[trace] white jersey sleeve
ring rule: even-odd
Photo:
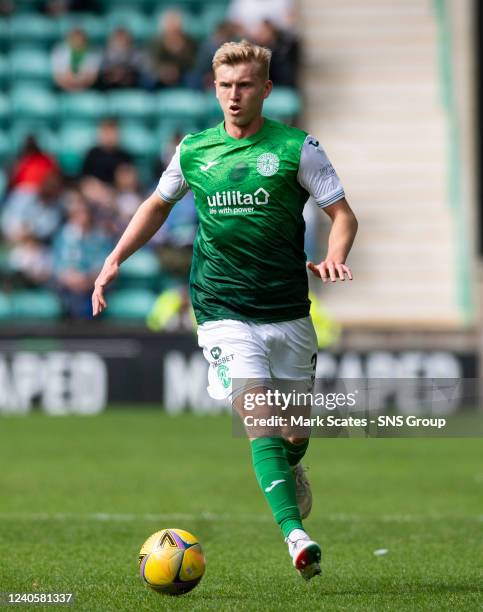
[[[181,199],[186,194],[189,189],[189,187],[183,176],[180,163],[180,143],[176,148],[175,152],[168,166],[160,178],[157,188],[158,195],[166,201],[170,203],[175,203]]]
[[[344,190],[336,172],[323,149],[320,145],[318,140],[309,134],[306,138],[302,147],[299,165],[299,169],[297,179],[299,183],[312,197],[319,207],[323,208],[332,204],[346,196]]]

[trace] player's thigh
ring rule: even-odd
[[[253,333],[249,325],[240,321],[228,320],[203,323],[198,328],[198,342],[209,365],[208,376],[208,391],[211,397],[222,400],[229,398],[233,399],[242,392],[258,386],[263,386],[270,377],[269,363],[267,353],[263,344]]]
[[[306,317],[290,321],[284,322],[275,326],[273,338],[270,343],[269,358],[271,376],[275,379],[283,379],[305,383],[297,386],[311,391],[315,375],[317,355],[317,339],[311,317]]]
[[[285,424],[282,430],[282,436],[294,442],[310,437],[311,429],[309,424],[312,406],[312,394],[315,377],[317,354],[317,339],[311,318],[307,317],[292,321],[284,322],[277,325],[270,343],[269,357],[271,374],[274,380],[274,385],[283,395]]]
[[[273,391],[270,386],[257,386],[246,390],[242,390],[232,399],[232,408],[237,413],[243,428],[248,438],[251,440],[263,437],[283,437],[283,424],[281,420],[280,409],[270,401],[269,394]]]

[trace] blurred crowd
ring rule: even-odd
[[[271,79],[277,85],[295,87],[299,52],[299,44],[293,28],[293,13],[292,0],[232,0],[209,37],[200,41],[186,32],[182,12],[175,8],[163,10],[157,17],[158,21],[155,34],[144,44],[136,43],[127,25],[112,30],[103,49],[97,47],[89,38],[89,33],[81,28],[71,28],[64,40],[55,46],[51,54],[52,76],[57,88],[66,91],[77,91],[92,88],[103,90],[119,88],[141,88],[150,90],[177,86],[204,89],[212,87],[211,60],[214,52],[223,42],[247,38],[273,50]],[[82,2],[63,0],[48,0],[40,5],[44,12],[53,19],[72,10],[97,12],[96,1]],[[8,0],[0,0],[3,14],[13,14],[16,4]]]
[[[297,41],[290,31],[282,30],[273,20],[265,19],[254,24],[246,24],[241,21],[222,21],[208,39],[199,44],[184,31],[182,14],[175,10],[168,10],[161,15],[157,35],[143,48],[138,48],[127,28],[119,27],[110,34],[105,48],[100,50],[93,48],[86,32],[81,29],[73,29],[67,36],[66,40],[54,48],[52,55],[53,80],[60,89],[68,91],[81,90],[93,87],[101,90],[125,88],[140,88],[150,90],[168,87],[185,87],[203,89],[212,87],[211,61],[214,51],[224,42],[246,37],[257,43],[271,48],[273,52],[272,78],[277,85],[294,87],[298,52]]]
[[[2,277],[3,290],[46,286],[59,293],[67,318],[84,318],[90,316],[90,296],[93,284],[103,262],[143,199],[155,189],[155,183],[144,189],[140,184],[136,167],[130,156],[120,145],[118,124],[112,119],[106,119],[99,124],[97,142],[86,154],[81,175],[75,179],[63,177],[56,160],[40,148],[34,136],[28,136],[21,152],[10,169],[7,193],[0,211],[0,229],[7,255]],[[154,237],[150,246],[158,256],[170,285],[186,285],[192,246],[197,226],[197,217],[192,194],[188,193],[176,206],[168,221]],[[182,135],[176,135],[166,149],[159,165],[159,173],[167,165]]]
[[[17,157],[7,170],[7,186],[0,207],[0,246],[3,262],[0,273],[3,290],[23,288],[46,287],[56,291],[61,298],[65,314],[70,319],[90,317],[90,298],[93,282],[105,258],[140,204],[155,189],[157,179],[168,163],[183,134],[176,134],[153,163],[152,184],[141,184],[135,162],[120,143],[119,124],[113,119],[105,119],[97,126],[97,143],[86,153],[79,176],[63,176],[58,160],[42,149],[34,134],[29,135]],[[51,51],[52,79],[59,91],[77,91],[92,88],[103,90],[140,88],[154,90],[170,87],[211,88],[213,84],[211,61],[215,50],[225,41],[246,38],[273,49],[272,78],[277,85],[295,87],[299,54],[298,40],[294,32],[292,0],[232,0],[211,35],[200,42],[185,31],[182,12],[170,8],[160,14],[155,36],[141,45],[135,41],[128,27],[117,27],[110,32],[104,48],[95,48],[85,30],[75,27]],[[193,198],[190,192],[176,205],[162,229],[156,234],[150,246],[157,255],[171,286],[186,286],[197,219]],[[44,0],[36,8],[53,19],[77,11],[96,13],[99,9],[96,0]],[[15,1],[0,0],[0,15],[7,17],[15,13]]]

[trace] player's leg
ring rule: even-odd
[[[315,377],[317,353],[317,344],[316,335],[310,317],[306,318],[274,325],[263,331],[269,336],[267,343],[269,347],[270,370],[273,379],[284,380],[284,392],[311,393]],[[288,462],[295,480],[297,504],[302,518],[307,518],[312,507],[312,494],[309,482],[301,462],[307,450],[309,443],[310,429],[289,427],[284,430],[283,443]],[[309,568],[305,570],[309,577],[315,573],[319,573],[320,547],[307,536],[296,532],[287,538],[290,553],[295,562],[299,549],[307,547],[308,552],[302,555],[305,564],[309,563]],[[290,407],[291,414],[310,416],[310,404],[297,406],[295,404]]]
[[[254,471],[260,487],[271,509],[273,515],[286,538],[293,529],[303,529],[296,497],[296,485],[292,470],[288,462],[280,426],[264,426],[247,426],[246,430],[250,441]],[[262,386],[250,389],[248,393],[239,393],[233,400],[233,406],[243,421],[247,414],[247,398],[256,396],[262,398],[270,390]],[[267,404],[262,405],[257,404],[255,408],[250,408],[250,418],[252,422],[261,419],[267,420],[276,413],[273,408]]]
[[[286,392],[294,391],[303,395],[312,393],[315,376],[317,357],[317,337],[310,317],[299,319],[270,326],[268,332],[271,336],[268,342],[269,348],[270,370],[273,379],[286,383],[284,388]],[[309,515],[312,505],[312,495],[310,485],[301,461],[309,447],[310,428],[298,427],[288,427],[284,432],[284,445],[289,463],[293,470],[297,487],[297,496],[301,517],[305,518]],[[290,406],[291,414],[297,415],[310,416],[311,404],[301,404]]]
[[[254,468],[258,483],[285,538],[294,566],[307,581],[320,572],[320,565],[321,551],[319,545],[310,538],[304,529],[297,500],[297,486],[294,472],[288,462],[283,438],[279,427],[277,435],[272,435],[270,431],[265,431],[265,436],[251,439],[252,458]],[[258,418],[267,418],[274,413],[266,406],[259,406],[253,417]],[[234,407],[241,416],[245,414],[243,406],[246,395],[240,394],[234,401]],[[268,389],[258,388],[251,391],[250,396],[255,392],[261,395]]]
[[[248,394],[255,396],[265,393],[267,389],[263,384],[271,378],[266,346],[256,333],[256,326],[237,321],[219,321],[215,323],[202,324],[198,329],[199,343],[209,364],[209,385],[208,390],[211,396],[217,399],[225,399],[232,396],[233,405],[243,422],[246,415],[256,418],[269,418],[273,413],[273,409],[266,405],[258,406],[246,410]],[[276,520],[286,538],[292,528],[302,528],[296,499],[295,480],[287,458],[280,428],[271,429],[254,427],[246,429],[250,441],[253,464],[258,482]]]
[[[265,346],[247,324],[235,321],[220,321],[201,325],[198,330],[199,343],[210,365],[208,390],[211,396],[217,399],[227,399],[232,393],[232,378],[242,380],[252,388],[245,388],[245,393],[239,392],[234,399],[234,405],[243,419],[246,393],[264,392],[267,388],[254,385],[267,380],[270,374]],[[307,566],[306,578],[313,576],[313,564],[308,562],[313,554],[307,541],[301,547],[299,535],[305,536],[296,500],[295,479],[287,459],[284,443],[280,435],[262,435],[250,440],[253,464],[258,482],[275,518],[286,538],[294,550],[294,564],[303,573]],[[257,416],[267,415],[267,407],[258,407]],[[271,433],[265,430],[265,434]]]

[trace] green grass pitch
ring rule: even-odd
[[[314,493],[314,510],[305,528],[323,546],[323,575],[305,584],[292,567],[281,536],[252,474],[247,440],[232,438],[230,417],[167,416],[159,410],[111,410],[98,417],[49,418],[41,415],[0,418],[0,592],[74,592],[76,602],[68,609],[88,611],[179,610],[274,610],[482,610],[483,474],[481,439],[313,439],[306,460]],[[198,587],[188,595],[176,598],[159,595],[146,589],[138,576],[137,553],[146,536],[163,527],[181,527],[199,536],[207,558],[207,573]],[[388,549],[382,557],[374,554],[377,549]],[[51,611],[53,607],[30,606]]]

